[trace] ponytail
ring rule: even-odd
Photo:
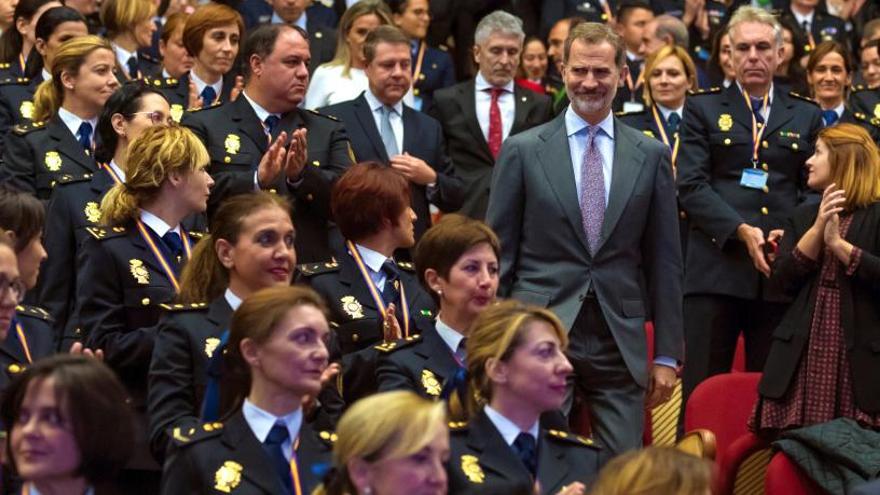
[[[56,114],[62,103],[63,97],[55,83],[58,80],[54,79],[43,81],[38,87],[34,96],[34,108],[32,118],[33,122],[39,122],[48,120],[52,115]]]
[[[59,45],[54,54],[52,66],[49,70],[53,79],[42,82],[35,93],[33,121],[45,121],[57,113],[63,102],[65,93],[62,81],[62,75],[65,71],[70,74],[77,74],[85,61],[86,57],[96,50],[102,48],[112,52],[113,48],[107,40],[94,35],[71,38]]]
[[[102,213],[101,223],[105,225],[120,225],[135,217],[139,209],[138,201],[126,188],[125,184],[116,184],[105,195],[101,203],[100,209]]]
[[[177,298],[179,303],[191,303],[212,301],[221,295],[229,283],[228,270],[221,264],[216,251],[214,237],[210,234],[206,234],[195,247],[191,258],[185,266],[181,275],[181,291]]]

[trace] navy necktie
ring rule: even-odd
[[[273,135],[274,131],[278,124],[280,120],[279,116],[269,114],[264,121],[267,131],[270,136]]]
[[[91,138],[93,130],[92,126],[89,122],[83,121],[79,127],[77,134],[77,139],[80,144],[86,152],[88,154],[90,154],[92,147]]]
[[[127,61],[127,67],[130,79],[137,79],[139,70],[138,69],[138,64],[136,56],[131,56]]]
[[[285,489],[285,493],[289,494],[293,494],[293,486],[289,463],[282,450],[282,444],[289,439],[289,433],[287,429],[284,425],[276,423],[271,429],[266,439],[263,443],[263,447],[269,456],[273,466],[280,478],[282,485]]]
[[[516,438],[512,446],[520,459],[531,474],[533,478],[536,477],[537,467],[537,447],[535,438],[530,433],[520,433]]]
[[[669,114],[667,119],[669,138],[677,132],[681,119],[677,112],[673,112]]]
[[[205,86],[200,95],[201,97],[203,106],[209,106],[213,104],[216,98],[217,94],[212,86]]]
[[[168,249],[173,258],[174,265],[179,265],[183,251],[183,242],[180,235],[176,232],[172,230],[167,232],[162,236],[162,240]]]
[[[761,112],[763,108],[763,103],[764,99],[760,97],[750,97],[751,104],[753,113],[758,123],[764,124],[764,118]]]
[[[383,300],[386,305],[393,303],[397,304],[399,299],[399,292],[398,288],[400,275],[398,269],[393,260],[387,259],[382,266],[382,271],[386,274],[386,279],[382,293]]]
[[[835,110],[824,110],[822,113],[824,122],[826,127],[835,124],[839,117]]]

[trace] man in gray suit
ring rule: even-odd
[[[567,110],[550,122],[506,140],[493,175],[487,219],[502,241],[501,295],[552,308],[570,330],[568,355],[575,369],[574,384],[584,396],[591,411],[592,432],[613,455],[640,446],[645,409],[669,399],[683,352],[681,305],[682,268],[675,193],[667,148],[616,120],[610,110],[618,85],[626,75],[625,48],[619,36],[603,24],[585,23],[573,28],[566,41],[563,58],[563,76],[571,104]],[[649,366],[644,325],[648,314],[654,318],[656,360]]]

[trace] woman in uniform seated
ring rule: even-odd
[[[433,325],[425,325],[419,339],[399,341],[395,346],[382,346],[377,371],[379,391],[406,389],[416,392],[426,398],[439,399],[444,384],[449,384],[457,373],[464,368],[466,339],[477,316],[494,301],[499,281],[499,242],[493,231],[484,223],[458,214],[451,214],[443,217],[439,223],[425,232],[416,249],[415,261],[420,281],[440,308]]]
[[[84,36],[71,39],[63,43],[54,54],[51,71],[52,79],[41,83],[35,95],[33,123],[15,128],[7,135],[3,157],[4,166],[0,170],[0,181],[5,181],[19,189],[34,194],[41,199],[49,199],[53,187],[64,175],[80,175],[94,172],[97,167],[94,157],[94,133],[98,117],[106,101],[119,86],[114,74],[115,58],[110,43],[96,36]]]
[[[149,411],[151,422],[151,446],[156,457],[162,458],[176,427],[188,428],[202,416],[202,406],[209,380],[208,369],[213,357],[225,347],[232,315],[242,302],[260,289],[281,285],[289,285],[296,265],[296,255],[293,245],[294,229],[286,202],[278,196],[265,192],[232,196],[220,206],[212,219],[210,232],[197,246],[181,277],[181,293],[176,303],[165,306],[168,313],[159,327],[149,373]],[[219,407],[215,390],[211,400],[211,408]]]
[[[105,495],[123,493],[115,489],[116,476],[130,455],[134,426],[125,391],[111,370],[94,358],[60,355],[41,360],[26,370],[9,387],[0,406],[0,417],[10,430],[6,453],[15,472],[24,482],[22,494],[74,494]]]
[[[542,413],[559,409],[565,400],[567,380],[574,370],[564,354],[567,343],[567,334],[558,318],[551,311],[510,300],[486,308],[476,320],[467,340],[467,371],[470,390],[466,398],[470,421],[453,425],[451,433],[451,455],[447,467],[450,493],[460,494],[499,493],[548,493],[581,494],[596,475],[600,464],[600,453],[591,440],[562,431],[541,429],[539,419]]]
[[[156,7],[155,2],[148,0],[103,0],[101,4],[100,16],[103,25],[106,30],[106,36],[112,43],[119,69],[117,76],[120,81],[133,80],[155,75],[159,67],[158,62],[142,53],[151,46],[153,34],[157,28],[154,20],[156,13]]]
[[[449,458],[449,439],[444,407],[439,403],[426,401],[410,391],[393,391],[374,395],[356,402],[343,416],[339,423],[333,457],[334,467],[314,495],[446,495],[447,481],[444,464]]]
[[[327,341],[330,333],[324,304],[315,292],[304,287],[280,286],[261,290],[245,300],[232,316],[229,341],[225,355],[222,403],[230,414],[222,423],[217,422],[179,431],[173,436],[176,448],[166,464],[161,493],[168,495],[199,494],[215,490],[228,493],[307,494],[316,486],[330,461],[332,436],[329,431],[316,432],[304,418],[302,405],[307,396],[314,397],[321,389],[321,376],[328,364]]]

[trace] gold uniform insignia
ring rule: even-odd
[[[60,171],[62,164],[62,160],[58,152],[54,151],[48,151],[45,155],[44,162],[47,169],[53,172]]]
[[[239,463],[232,461],[225,461],[223,465],[215,472],[215,482],[214,489],[224,493],[229,493],[240,484],[243,467]]]
[[[655,138],[655,136],[652,130],[648,129],[644,129],[646,130],[643,130],[643,134],[644,134],[649,137],[654,138]]]
[[[136,259],[131,259],[129,263],[130,263],[130,270],[132,275],[139,284],[143,284],[145,285],[149,284],[149,273],[144,264],[142,260]]]
[[[733,124],[732,118],[730,114],[722,114],[719,116],[718,123],[719,129],[724,132],[728,131],[732,128]]]
[[[873,113],[876,118],[880,118],[880,103],[877,103],[874,108]]]
[[[485,475],[480,466],[478,458],[472,455],[462,455],[461,460],[461,469],[470,482],[475,483],[483,483],[485,480]]]
[[[241,144],[240,137],[234,134],[228,134],[224,142],[225,149],[227,154],[235,154],[239,151]]]
[[[354,296],[349,296],[341,297],[342,309],[353,319],[357,319],[364,318],[363,308],[360,302],[356,300]]]
[[[208,358],[212,358],[214,352],[220,344],[220,339],[214,337],[210,337],[205,339],[205,346],[204,350]]]
[[[182,117],[184,110],[181,104],[172,104],[170,108],[170,115],[174,121],[179,123]]]
[[[101,214],[98,203],[90,201],[86,203],[84,210],[85,218],[91,223],[97,224],[100,220]]]
[[[439,397],[441,390],[441,385],[433,372],[427,369],[423,369],[421,374],[421,378],[422,386],[424,387],[427,394],[432,396]]]
[[[31,120],[33,116],[34,106],[33,101],[26,100],[21,103],[19,110],[21,115],[23,119]]]

